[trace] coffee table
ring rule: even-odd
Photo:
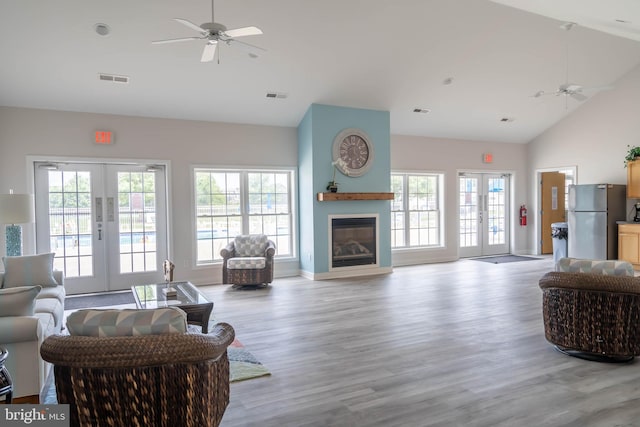
[[[143,309],[149,309],[169,307],[178,307],[187,313],[187,323],[195,325],[201,326],[203,333],[207,334],[209,321],[214,303],[208,300],[194,285],[189,282],[171,282],[171,287],[177,290],[177,296],[167,298],[163,291],[168,287],[167,283],[136,285],[131,287],[132,291],[137,307]]]

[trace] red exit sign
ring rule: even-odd
[[[110,131],[95,131],[95,143],[101,145],[109,145],[114,143],[114,136],[112,132]]]

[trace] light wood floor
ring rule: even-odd
[[[395,268],[393,274],[362,279],[311,281],[299,277],[278,279],[267,290],[239,291],[223,285],[200,287],[215,302],[214,313],[216,320],[232,323],[241,342],[272,372],[272,376],[231,384],[231,400],[221,426],[493,426],[640,426],[640,364],[607,364],[584,361],[557,353],[544,337],[538,279],[553,266],[550,258],[540,260],[496,265],[472,260],[421,266]]]

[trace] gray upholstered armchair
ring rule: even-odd
[[[262,234],[238,235],[234,240],[221,250],[221,255],[223,258],[223,283],[240,286],[249,285],[267,285],[273,281],[273,260],[275,255],[276,247],[273,241],[269,240],[267,236]]]

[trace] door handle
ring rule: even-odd
[[[95,200],[95,221],[98,222],[102,222],[103,220],[103,202],[102,197],[96,197]]]
[[[107,221],[110,222],[114,222],[115,220],[115,206],[114,197],[107,197]]]
[[[100,228],[98,228],[98,240],[101,241],[102,239],[102,229]]]

